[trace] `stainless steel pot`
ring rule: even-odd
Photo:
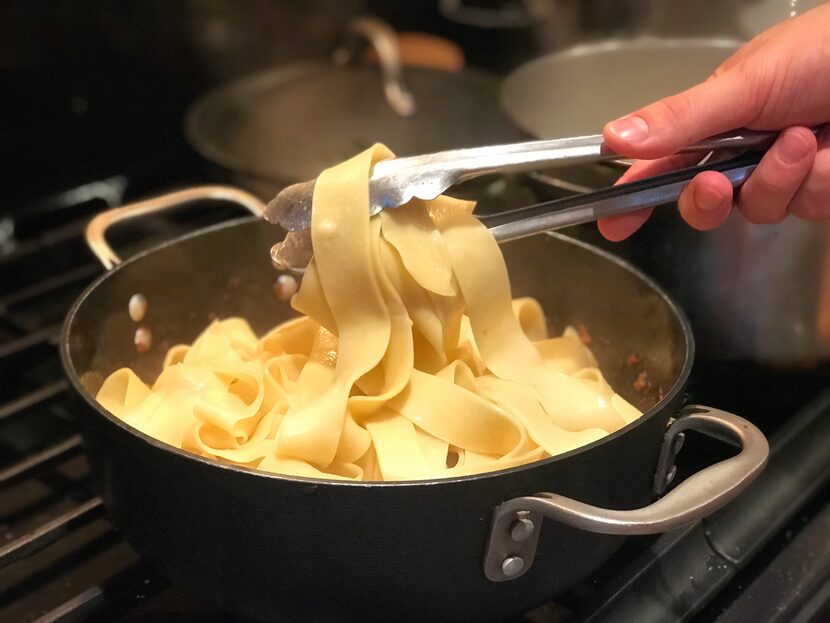
[[[628,257],[651,273],[673,293],[690,316],[702,355],[711,358],[751,361],[780,366],[806,366],[830,359],[830,224],[790,218],[777,225],[756,225],[748,223],[740,214],[734,213],[723,227],[711,232],[698,232],[684,225],[675,209],[666,209],[633,238]]]
[[[696,334],[701,357],[717,360],[744,360],[773,365],[808,365],[830,358],[830,225],[789,219],[777,225],[752,225],[735,214],[717,231],[706,233],[692,231],[673,208],[658,209],[651,221],[618,250],[661,282],[686,310]],[[615,41],[575,48],[533,61],[506,78],[501,100],[511,118],[525,131],[542,139],[599,131],[604,122],[702,80],[740,44],[726,40],[650,39]]]

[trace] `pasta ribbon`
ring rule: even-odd
[[[509,277],[497,243],[472,213],[473,204],[443,196],[431,201],[413,200],[405,206],[369,218],[368,182],[374,162],[393,156],[385,147],[378,145],[321,174],[315,185],[311,231],[315,255],[291,304],[302,315],[279,325],[258,339],[244,318],[214,320],[191,345],[177,345],[168,350],[160,376],[148,387],[127,367],[110,374],[96,396],[107,410],[139,430],[166,443],[204,457],[276,473],[313,478],[357,480],[413,480],[452,477],[507,468],[563,453],[599,439],[642,415],[613,390],[604,379],[590,350],[569,327],[562,336],[549,337],[543,308],[532,298],[511,299]]]

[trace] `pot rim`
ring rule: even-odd
[[[652,35],[644,35],[632,38],[624,38],[618,37],[600,41],[584,43],[540,56],[520,65],[514,69],[502,80],[499,91],[499,101],[502,109],[514,125],[529,136],[547,139],[538,130],[537,124],[530,123],[522,115],[515,112],[517,106],[514,102],[522,89],[516,89],[514,85],[529,75],[539,74],[539,68],[568,62],[574,59],[596,57],[628,51],[638,51],[669,52],[673,50],[700,51],[709,51],[713,50],[734,51],[741,47],[745,42],[737,38],[726,36],[704,37],[663,37]]]
[[[669,294],[653,280],[628,262],[591,244],[554,232],[544,234],[565,243],[575,245],[598,255],[635,275],[649,286],[669,307],[679,322],[684,338],[685,354],[682,367],[672,386],[654,406],[632,422],[614,432],[590,443],[560,454],[537,461],[500,470],[455,477],[423,480],[388,481],[360,481],[327,479],[296,476],[267,472],[253,468],[224,463],[188,452],[154,438],[133,427],[106,410],[84,388],[71,356],[69,342],[75,318],[81,311],[87,299],[104,282],[115,277],[120,270],[166,248],[194,238],[257,221],[257,217],[243,217],[201,229],[161,243],[136,254],[101,275],[85,288],[72,305],[64,321],[59,339],[59,352],[63,368],[74,389],[97,414],[123,430],[158,449],[188,460],[197,461],[210,468],[228,470],[250,476],[292,482],[302,485],[325,485],[363,489],[379,487],[385,488],[450,485],[509,475],[529,469],[539,468],[597,448],[627,433],[661,412],[685,387],[694,362],[694,341],[691,326],[684,312]]]

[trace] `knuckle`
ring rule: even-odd
[[[785,219],[787,215],[786,209],[774,210],[763,210],[742,208],[741,211],[747,221],[754,224],[763,225],[769,225],[779,223]]]
[[[756,124],[763,114],[764,107],[768,97],[767,89],[765,87],[766,81],[758,74],[757,70],[748,69],[744,63],[733,68],[732,72],[735,79],[742,87],[742,95],[741,102],[736,104],[742,108],[745,126],[752,127]]]
[[[794,198],[789,207],[790,214],[799,218],[807,220],[820,220],[828,216],[821,214],[821,210],[816,208],[812,199],[807,194],[800,194]]]
[[[711,75],[706,80],[711,80],[719,78],[723,76],[728,69],[728,65],[730,61],[734,62],[734,55],[728,58],[724,63],[717,67]]]
[[[739,210],[747,221],[754,224],[773,224],[781,222],[787,216],[787,206],[794,194],[794,189],[783,193],[779,190],[773,190],[766,186],[760,180],[756,180],[752,187],[742,190],[738,195],[736,203]]]
[[[824,189],[825,191],[830,190],[830,146],[818,152],[814,160],[810,174],[811,179],[815,179],[817,186]]]
[[[822,220],[830,218],[830,149],[822,149],[814,161],[813,166],[805,183],[793,199],[790,205],[790,213],[800,218],[812,220]]]
[[[781,222],[786,217],[787,213],[786,205],[775,203],[756,203],[749,201],[739,196],[737,207],[748,222],[761,225],[768,224],[775,224]]]
[[[825,188],[823,192],[801,192],[794,198],[789,207],[789,212],[797,217],[808,220],[823,220],[830,219],[830,188]]]
[[[654,109],[655,116],[659,117],[661,121],[672,127],[683,127],[691,121],[691,107],[688,99],[682,95],[675,95],[663,99],[654,104]]]
[[[763,199],[772,200],[781,197],[791,197],[795,192],[798,185],[791,180],[782,175],[777,174],[773,171],[764,170],[756,172],[753,187],[752,197],[755,203],[761,203]]]

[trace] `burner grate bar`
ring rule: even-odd
[[[95,497],[66,513],[44,524],[34,531],[23,536],[5,546],[0,549],[0,569],[36,552],[59,539],[75,526],[88,522],[104,514],[104,507],[102,501],[99,497]]]
[[[794,418],[770,440],[770,459],[764,471],[741,496],[713,515],[685,529],[662,535],[625,573],[598,598],[602,605],[597,608],[592,603],[580,622],[595,623],[632,620],[657,623],[667,621],[689,620],[712,601],[749,561],[749,556],[768,544],[779,530],[791,521],[808,498],[815,496],[830,476],[830,460],[825,441],[830,430],[830,391],[826,391]]]
[[[35,283],[27,287],[19,289],[0,299],[0,307],[9,308],[51,292],[83,281],[87,281],[101,271],[95,264],[88,264],[79,266],[71,270],[66,271],[41,282]]]
[[[145,564],[139,561],[131,565],[99,584],[91,587],[38,618],[32,623],[74,623],[87,620],[97,612],[102,615],[99,611],[105,607],[111,610],[113,606],[117,606],[119,601],[140,602],[166,589],[169,585],[168,581],[161,578],[149,571]],[[129,603],[128,609],[132,609],[134,603]]]
[[[84,184],[38,201],[21,210],[16,216],[16,222],[45,215],[53,223],[54,213],[69,209],[73,212],[77,212],[79,207],[89,203],[95,202],[93,207],[98,211],[102,204],[106,207],[116,207],[122,203],[128,184],[127,176],[119,174]],[[84,212],[83,217],[89,216]]]
[[[81,436],[76,434],[65,440],[29,457],[22,461],[0,472],[0,487],[7,486],[20,479],[29,475],[36,470],[49,465],[55,462],[69,457],[81,448]]]
[[[796,537],[791,546],[774,559],[726,612],[723,616],[718,618],[718,623],[740,623],[744,621],[766,621],[770,623],[784,623],[792,621],[803,606],[804,597],[819,591],[830,575],[830,506]]]
[[[54,345],[57,341],[57,337],[60,331],[60,325],[53,325],[55,326],[46,327],[33,333],[24,336],[6,344],[0,345],[0,362],[9,357],[13,357],[27,350],[39,346],[44,343],[48,343]]]
[[[83,621],[101,607],[105,601],[105,591],[99,586],[94,586],[62,604],[56,608],[36,619],[33,623],[74,623],[78,621]]]
[[[37,390],[24,395],[17,399],[9,403],[0,406],[0,421],[17,413],[53,399],[64,392],[68,388],[69,382],[63,379],[47,385]]]

